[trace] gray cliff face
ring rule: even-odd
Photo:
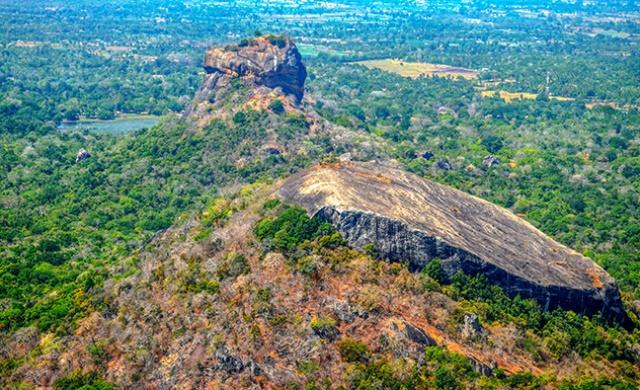
[[[332,224],[345,238],[351,246],[361,249],[368,244],[373,244],[380,259],[405,263],[412,271],[420,271],[433,259],[440,259],[446,278],[451,279],[459,270],[469,275],[485,274],[489,281],[502,287],[509,296],[519,295],[524,298],[533,298],[546,310],[558,307],[572,310],[577,313],[589,315],[600,314],[609,319],[618,322],[625,322],[626,318],[619,295],[615,286],[602,290],[594,288],[578,288],[555,286],[542,286],[520,277],[510,274],[501,268],[459,248],[450,245],[438,237],[430,236],[419,230],[413,229],[403,222],[360,211],[339,211],[332,207],[323,207],[314,216]]]
[[[209,75],[224,75],[245,78],[251,77],[256,84],[270,88],[281,88],[285,94],[295,96],[298,102],[302,100],[304,92],[304,83],[307,75],[306,68],[302,61],[301,56],[294,43],[287,37],[274,37],[270,36],[254,38],[241,45],[232,45],[225,48],[213,48],[207,51],[204,62],[205,71]]]
[[[300,54],[294,43],[287,37],[265,36],[246,40],[237,45],[230,45],[222,48],[216,47],[208,49],[204,58],[204,79],[191,104],[184,112],[184,116],[202,124],[207,124],[219,108],[222,112],[230,111],[223,106],[240,107],[251,101],[260,108],[265,108],[270,101],[277,97],[285,100],[295,107],[302,101],[304,94],[304,85],[307,75],[307,71]],[[250,92],[249,96],[233,96],[234,84],[245,86]]]
[[[615,281],[601,268],[591,260],[559,244],[507,210],[451,188],[428,181],[403,171],[380,164],[351,162],[311,168],[287,180],[279,190],[279,194],[285,201],[303,206],[311,215],[333,224],[353,247],[362,249],[366,244],[374,244],[380,258],[393,262],[403,262],[413,271],[421,270],[434,258],[440,259],[446,277],[450,278],[459,271],[472,275],[483,274],[490,281],[502,287],[508,295],[535,299],[546,311],[558,307],[589,315],[597,314],[626,326],[630,324],[622,303]]]

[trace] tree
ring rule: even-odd
[[[502,138],[494,135],[490,135],[488,136],[483,138],[481,143],[488,151],[492,153],[496,153],[502,149],[504,145],[504,142]]]

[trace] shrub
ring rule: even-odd
[[[198,292],[199,292],[203,291],[213,295],[218,293],[220,289],[220,285],[218,281],[214,280],[202,280],[198,282],[197,288]]]
[[[105,340],[99,340],[88,345],[87,344],[87,349],[96,363],[100,364],[104,362],[107,357],[107,353],[105,349],[107,344]]]
[[[196,241],[201,241],[207,238],[211,235],[212,231],[210,230],[212,229],[206,228],[198,232],[199,233],[194,234],[193,239]]]
[[[247,273],[251,270],[247,260],[245,256],[236,252],[228,252],[220,262],[217,269],[217,274],[218,278],[222,279],[229,278],[236,278],[236,277]]]
[[[440,283],[444,282],[444,273],[441,267],[440,260],[434,258],[427,264],[423,271],[424,274],[428,276],[432,279]]]
[[[362,248],[363,251],[368,255],[373,258],[377,258],[379,254],[378,249],[377,249],[375,244],[373,243],[366,243]]]
[[[312,276],[316,275],[319,271],[321,266],[320,259],[316,256],[304,256],[296,260],[296,270],[301,273],[307,276]]]
[[[333,249],[337,248],[346,244],[346,242],[342,236],[339,232],[334,232],[330,234],[324,234],[318,238],[318,243],[320,247]],[[328,229],[333,229],[329,226],[324,226]]]
[[[57,379],[53,384],[53,388],[57,390],[74,390],[78,389],[87,390],[115,390],[115,386],[112,385],[100,378],[98,374],[94,372],[84,373],[77,371],[68,376]]]
[[[366,362],[369,357],[370,351],[368,347],[365,343],[359,341],[351,338],[346,338],[339,341],[337,345],[340,355],[344,361],[351,363],[360,362]]]
[[[263,207],[264,210],[272,210],[276,208],[281,203],[279,199],[275,198],[271,199],[270,199],[264,202]]]
[[[462,389],[462,387],[458,380],[453,375],[450,370],[449,370],[444,367],[440,367],[434,372],[435,378],[435,388],[439,390],[449,390]]]
[[[269,35],[268,38],[269,42],[274,45],[275,45],[280,48],[284,48],[286,45],[286,41],[285,37],[281,35],[279,36],[273,35]]]
[[[332,233],[333,228],[328,223],[323,223],[316,219],[312,219],[308,217],[304,209],[297,207],[287,207],[280,215],[275,218],[266,218],[259,221],[254,230],[257,237],[263,241],[268,240],[277,249],[283,251],[290,251],[303,242],[307,240],[311,240],[322,235]]]
[[[211,226],[217,224],[226,220],[230,216],[232,212],[229,201],[225,199],[219,198],[215,198],[212,202],[210,206],[202,213],[202,221],[203,225],[207,226]]]
[[[286,119],[286,123],[290,126],[297,129],[305,129],[309,127],[309,124],[306,119],[304,115],[302,114],[290,113],[292,114],[287,115]]]
[[[396,370],[383,360],[379,360],[366,365],[358,365],[351,378],[349,388],[356,389],[403,389],[426,388],[425,384],[420,382],[416,375],[409,375],[406,379],[398,376]]]
[[[297,363],[297,367],[298,369],[305,377],[310,378],[320,369],[320,365],[319,364],[312,361],[303,361]]]
[[[284,112],[285,110],[283,102],[279,99],[274,99],[269,105],[269,109],[275,113],[280,114]]]
[[[492,135],[491,135],[482,139],[481,143],[488,151],[492,153],[496,153],[502,149],[504,145],[503,139],[500,137]]]
[[[448,352],[443,347],[427,347],[425,350],[425,359],[430,364],[439,368],[435,371],[436,381],[436,388],[458,388],[450,379],[454,378],[456,384],[460,380],[469,380],[474,378],[478,375],[474,371],[468,359],[464,356],[460,354]],[[439,379],[441,386],[438,386]],[[452,387],[447,387],[448,383]]]
[[[542,378],[534,376],[531,372],[519,372],[507,377],[504,382],[511,388],[518,389],[536,389],[541,388],[545,385],[545,381]]]
[[[559,359],[564,356],[571,351],[571,344],[570,346],[571,339],[569,335],[565,332],[558,330],[554,330],[550,335],[544,338],[544,343],[546,348],[554,358]]]
[[[321,317],[315,316],[310,320],[310,325],[314,332],[319,336],[325,338],[334,338],[338,333],[336,326],[336,322],[333,318],[329,317]]]

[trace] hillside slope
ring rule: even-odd
[[[530,386],[550,382],[527,373],[565,380],[578,373],[593,377],[604,374],[614,376],[622,368],[604,359],[574,355],[560,360],[553,358],[541,338],[510,322],[490,322],[467,311],[469,306],[455,301],[427,276],[409,271],[407,266],[380,261],[361,251],[349,249],[337,233],[306,216],[304,210],[284,205],[273,199],[281,185],[250,185],[223,199],[216,199],[206,211],[156,236],[139,252],[134,254],[120,274],[131,275],[106,282],[102,310],[81,321],[74,334],[62,339],[39,339],[28,331],[19,332],[8,343],[11,350],[35,346],[42,350],[15,373],[12,379],[40,386],[50,386],[54,380],[80,371],[96,373],[119,388],[278,388],[311,385],[321,388],[354,387],[384,380],[387,386],[416,383],[433,386],[438,368],[455,372],[456,381],[479,387],[508,386],[514,379]],[[534,350],[525,344],[540,345]]]
[[[303,96],[304,72],[294,45],[288,38],[269,36],[207,52],[205,79],[190,108],[177,120],[123,139],[121,148],[133,156],[126,165],[117,165],[123,156],[108,149],[76,164],[86,178],[93,178],[91,168],[109,161],[110,181],[96,183],[91,190],[100,195],[113,187],[124,193],[142,186],[157,188],[143,205],[152,209],[167,191],[201,196],[176,200],[171,216],[196,205],[201,211],[185,211],[169,229],[164,222],[147,228],[157,232],[140,246],[135,240],[103,263],[105,279],[89,277],[94,269],[86,269],[81,288],[73,284],[63,297],[79,311],[66,312],[51,304],[55,321],[10,322],[10,332],[0,338],[0,385],[8,387],[77,388],[87,384],[98,388],[312,388],[539,388],[597,382],[628,387],[639,379],[639,332],[629,332],[608,319],[628,325],[614,280],[592,261],[559,244],[509,212],[487,202],[383,164],[348,162],[348,156],[334,157],[348,153],[355,160],[388,159],[387,144],[368,132],[332,125],[317,114],[313,96]],[[63,294],[51,288],[45,298],[54,302]],[[184,187],[187,180],[198,181],[197,186]]]
[[[470,274],[483,274],[492,282],[501,285],[509,295],[536,299],[546,309],[560,307],[584,314],[600,313],[605,317],[629,325],[615,282],[605,271],[591,260],[556,242],[510,212],[483,200],[403,171],[375,163],[337,163],[311,168],[289,179],[280,191],[283,198],[306,208],[310,214],[332,223],[353,246],[362,248],[369,244],[374,245],[381,258],[404,262],[414,269],[423,269],[432,258],[439,258],[450,279],[458,270]]]

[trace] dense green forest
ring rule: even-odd
[[[202,78],[202,56],[207,46],[222,45],[261,32],[288,33],[298,45],[309,70],[307,103],[326,121],[379,141],[409,171],[468,192],[512,210],[552,237],[594,259],[617,280],[630,315],[637,321],[640,291],[640,11],[634,2],[583,3],[474,1],[468,2],[344,1],[329,9],[319,2],[238,2],[121,1],[73,1],[0,2],[0,333],[6,335],[29,326],[59,335],[71,333],[79,320],[104,306],[99,292],[106,279],[125,276],[131,265],[122,262],[155,234],[209,206],[211,199],[230,186],[280,178],[322,159],[333,159],[346,150],[328,138],[309,137],[304,155],[253,154],[270,129],[276,129],[283,144],[309,131],[304,118],[281,113],[282,107],[237,113],[229,120],[215,120],[200,132],[191,131],[180,115],[191,100]],[[628,355],[639,334],[562,311],[547,313],[531,302],[514,301],[481,278],[460,277],[450,285],[441,285],[433,268],[424,285],[464,302],[486,322],[499,321],[517,324],[553,347],[556,359],[573,351],[584,357],[595,354],[637,366],[638,355]],[[343,358],[353,363],[352,388],[370,388],[376,382],[387,388],[459,388],[479,380],[463,358],[434,347],[425,352],[426,369],[398,378],[384,360],[353,340],[343,344]],[[354,63],[367,59],[397,59],[402,61],[441,64],[476,70],[477,78],[407,77]],[[121,135],[59,129],[60,124],[85,119],[112,120],[125,114],[164,115],[158,126]],[[280,233],[274,248],[287,254],[306,240],[316,242],[328,232],[303,220],[300,224],[311,231]],[[565,389],[630,388],[634,378],[602,379],[558,383]],[[525,375],[494,378],[485,388],[538,388],[549,381]],[[78,375],[56,382],[59,389],[94,383],[94,388],[110,388],[97,376]],[[256,227],[257,238],[273,238],[283,227],[270,220]],[[532,98],[511,100],[482,93],[489,90],[535,94]],[[0,359],[0,376],[18,368],[20,361]],[[76,154],[84,147],[93,157],[76,162]],[[305,218],[290,210],[288,218]]]

